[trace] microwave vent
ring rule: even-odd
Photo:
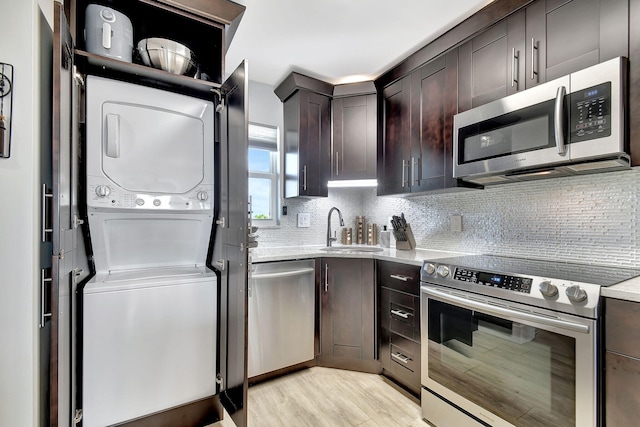
[[[629,164],[627,160],[623,158],[615,159],[576,164],[567,166],[565,167],[575,173],[581,173],[597,171],[602,170],[617,169],[628,168]]]
[[[510,179],[503,176],[497,175],[496,176],[492,176],[478,177],[471,179],[467,179],[467,181],[475,183],[482,185],[486,185],[503,183],[511,181]]]

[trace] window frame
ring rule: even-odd
[[[261,149],[270,151],[270,172],[252,171],[247,164],[248,172],[248,178],[270,179],[271,183],[270,188],[271,192],[270,203],[270,208],[273,212],[273,217],[268,219],[259,219],[253,218],[253,209],[251,213],[251,220],[254,225],[263,228],[280,226],[280,171],[279,167],[280,163],[280,129],[276,126],[263,124],[261,123],[249,122],[249,127],[253,126],[275,130],[275,141],[271,142],[253,139],[251,137],[251,131],[248,132],[248,149]]]

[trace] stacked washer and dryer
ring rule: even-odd
[[[82,379],[83,423],[85,427],[112,425],[215,395],[218,290],[215,273],[205,266],[211,234],[214,212],[214,106],[211,102],[161,90],[88,75],[86,82],[86,165],[87,213],[96,274],[83,288],[82,331]]]

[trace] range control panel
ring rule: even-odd
[[[479,271],[462,268],[455,268],[453,279],[459,281],[468,282],[491,287],[499,288],[522,293],[530,293],[533,280],[532,278],[499,274],[483,272]]]

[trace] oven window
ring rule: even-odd
[[[553,123],[553,116],[555,100],[551,100],[513,112],[489,119],[479,123],[461,128],[458,135],[460,164],[546,148],[555,146]]]
[[[575,426],[576,382],[576,366],[575,339],[562,335],[429,299],[428,304],[428,377],[448,389],[517,426]]]

